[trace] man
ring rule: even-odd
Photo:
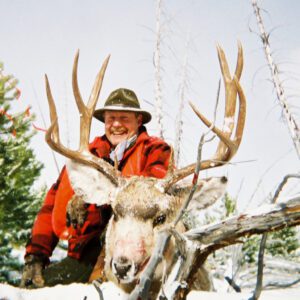
[[[71,199],[74,193],[70,184],[65,166],[57,181],[48,192],[43,205],[35,221],[30,239],[26,246],[25,265],[21,282],[22,287],[33,287],[52,286],[58,284],[68,284],[74,282],[87,282],[96,262],[102,247],[100,237],[104,230],[111,214],[111,208],[106,205],[98,207],[95,205],[79,204],[80,211],[84,210],[82,224],[66,215],[67,206],[73,204]],[[105,135],[95,138],[90,145],[90,151],[97,156],[104,159],[112,164],[116,162],[123,176],[129,176],[136,175],[163,178],[166,174],[170,152],[170,147],[161,139],[149,136],[144,125],[151,120],[151,114],[141,109],[138,98],[133,91],[121,88],[111,92],[102,109],[95,110],[94,117],[105,123]],[[68,239],[68,256],[59,263],[49,265],[49,258],[60,239]]]

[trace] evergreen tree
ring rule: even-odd
[[[37,192],[32,189],[33,184],[40,174],[43,165],[37,161],[33,152],[29,145],[31,139],[34,133],[31,128],[31,124],[33,116],[28,116],[28,111],[15,113],[12,112],[12,105],[18,101],[19,91],[17,88],[17,80],[11,75],[5,76],[3,72],[3,65],[0,63],[0,167],[0,262],[0,282],[8,282],[13,283],[16,279],[16,272],[22,269],[18,259],[13,254],[13,249],[25,244],[29,236],[32,225],[38,209],[41,203],[43,191]]]
[[[270,254],[272,256],[281,256],[287,258],[292,258],[296,251],[300,246],[300,244],[297,235],[297,230],[293,227],[286,227],[281,230],[269,233],[266,245],[266,254]],[[251,237],[246,239],[244,243],[242,248],[243,254],[243,263],[253,263],[257,261],[257,256],[260,245],[261,235],[255,235]],[[225,217],[230,216],[236,212],[236,201],[232,198],[226,193],[224,198],[225,212]]]
[[[295,258],[296,252],[300,246],[299,240],[297,236],[297,230],[293,227],[286,227],[281,230],[269,233],[266,245],[265,253],[276,257],[280,256],[289,259]],[[243,255],[242,264],[247,263],[253,263],[257,262],[257,258],[258,252],[260,245],[261,235],[254,235],[250,237],[245,239],[242,249]],[[221,209],[217,210],[221,213],[217,214],[213,214],[213,219],[211,215],[210,216],[209,221],[222,220],[236,213],[236,200],[226,193],[220,203]],[[223,252],[228,250],[223,249],[218,252]]]
[[[268,238],[266,244],[266,248],[265,253],[274,256],[280,256],[288,259],[292,259],[295,257],[296,251],[300,246],[299,241],[297,237],[297,230],[293,227],[286,227],[279,231],[269,233]],[[242,249],[244,253],[244,257],[243,262],[252,263],[257,261],[257,256],[260,245],[261,236],[254,235],[245,241]]]
[[[267,249],[270,254],[274,256],[279,255],[285,257],[292,257],[295,253],[296,250],[300,247],[299,240],[297,237],[297,232],[296,228],[292,227],[286,227],[279,231],[269,234],[272,236],[271,237],[267,244]]]

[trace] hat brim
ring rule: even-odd
[[[105,108],[98,109],[94,112],[93,116],[97,119],[104,123],[104,112],[107,111],[119,111],[132,112],[136,112],[142,114],[143,118],[142,123],[145,124],[151,121],[152,117],[150,113],[146,111],[142,110],[138,108],[119,107],[115,106],[105,106]]]

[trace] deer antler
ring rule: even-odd
[[[243,67],[243,51],[240,42],[238,45],[238,55],[236,68],[234,76],[231,76],[226,58],[224,52],[220,46],[217,46],[217,48],[220,65],[225,87],[225,99],[226,99],[224,120],[223,123],[223,131],[214,126],[213,125],[212,130],[220,139],[215,155],[210,159],[202,161],[201,162],[200,170],[203,170],[223,165],[230,161],[237,151],[239,147],[242,137],[244,128],[246,112],[246,100],[242,88],[239,83]],[[195,167],[195,163],[180,169],[176,170],[172,173],[168,172],[168,175],[163,180],[162,187],[166,190],[178,181],[186,177],[194,172]],[[212,123],[203,116],[191,102],[190,105],[196,114],[207,127],[211,127]],[[237,125],[233,136],[232,138],[235,122],[235,118],[236,98],[238,93],[239,99],[239,110],[237,118]]]
[[[75,151],[67,148],[61,144],[59,136],[59,127],[55,103],[51,91],[47,75],[45,75],[46,89],[50,113],[51,125],[47,131],[46,136],[46,141],[53,150],[71,159],[73,159],[81,163],[91,166],[104,174],[110,179],[113,184],[118,185],[118,173],[110,164],[92,154],[89,150],[89,138],[92,119],[96,104],[98,100],[104,76],[109,60],[109,56],[105,59],[99,72],[96,77],[94,85],[87,105],[84,104],[78,87],[77,74],[79,51],[77,51],[74,61],[72,79],[73,92],[80,115],[80,141],[79,150]]]

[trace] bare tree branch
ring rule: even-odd
[[[161,261],[163,257],[164,250],[165,250],[168,244],[168,242],[171,236],[170,232],[166,231],[164,231],[158,234],[158,236],[156,246],[147,266],[141,275],[139,284],[135,287],[128,298],[128,300],[147,299],[148,299],[149,292],[151,284],[152,279],[157,266]]]
[[[186,39],[185,49],[185,53],[183,62],[182,69],[181,81],[179,89],[179,107],[176,119],[176,123],[175,142],[174,149],[175,163],[177,167],[179,165],[180,155],[180,148],[182,137],[182,124],[183,126],[182,117],[184,108],[185,98],[185,90],[187,83],[187,74],[188,56],[188,52],[190,41],[190,39],[189,32]]]
[[[162,113],[162,92],[161,63],[161,38],[162,40],[161,34],[162,36],[161,27],[161,6],[162,0],[157,0],[156,15],[156,45],[154,53],[154,57],[155,77],[155,108],[156,118],[158,126],[159,134],[160,137],[163,138],[163,134]]]
[[[260,297],[262,289],[263,279],[264,258],[264,252],[268,234],[266,233],[265,232],[262,236],[260,244],[259,252],[258,257],[257,279],[256,286],[254,292],[252,296],[249,300],[256,300]]]
[[[288,127],[289,133],[291,137],[296,151],[299,159],[300,159],[300,132],[299,127],[293,115],[290,110],[285,93],[282,83],[279,77],[280,72],[278,66],[274,61],[271,51],[271,49],[269,41],[270,33],[267,33],[264,27],[263,20],[260,13],[260,9],[257,4],[257,0],[252,0],[252,4],[257,21],[260,32],[260,36],[264,47],[266,57],[271,73],[272,81],[274,85],[275,91],[276,89],[277,98],[282,108],[284,118]]]
[[[32,87],[34,95],[35,100],[37,104],[38,110],[39,108],[39,113],[40,113],[44,128],[47,128],[46,121],[44,116],[40,105],[38,99],[36,91],[33,84],[32,83]],[[60,168],[57,161],[54,151],[50,148],[51,152],[54,162],[58,176],[60,173]]]
[[[300,197],[291,199],[285,203],[269,205],[259,208],[257,212],[253,212],[248,214],[244,214],[226,219],[221,222],[204,226],[188,231],[183,235],[188,239],[187,243],[193,242],[195,251],[193,254],[190,265],[185,277],[178,279],[177,289],[173,289],[175,293],[167,299],[184,299],[189,291],[189,289],[199,268],[210,254],[217,250],[233,244],[241,242],[240,238],[249,236],[255,234],[260,234],[281,229],[285,227],[295,226],[300,224]],[[192,248],[189,243],[188,249]]]
[[[262,290],[263,282],[262,284],[263,278],[264,258],[264,252],[268,234],[264,232],[261,239],[259,252],[258,257],[258,258],[257,281],[254,293],[252,297],[248,300],[257,300],[260,296]],[[288,179],[296,177],[296,178],[300,178],[300,174],[290,174],[285,176],[280,184],[276,190],[272,200],[271,203],[275,204],[282,190],[286,183],[287,183]]]
[[[275,192],[272,203],[276,203],[280,193],[281,193],[282,190],[285,185],[290,178],[300,178],[300,174],[289,174],[285,176],[282,181],[279,185]]]
[[[91,283],[93,283],[93,285],[95,288],[99,296],[99,298],[100,300],[104,300],[103,294],[101,288],[100,284],[102,283],[97,280],[95,280]]]
[[[224,244],[229,245],[239,242],[239,237],[248,236],[254,234],[261,234],[265,232],[273,231],[281,229],[285,227],[295,226],[300,224],[300,197],[295,197],[284,203],[264,205],[251,213],[244,213],[237,216],[226,219],[219,223],[206,225],[199,228],[190,230],[184,234],[189,240],[197,240],[201,243],[202,251],[205,249],[210,250],[216,248],[218,249],[224,247]]]

